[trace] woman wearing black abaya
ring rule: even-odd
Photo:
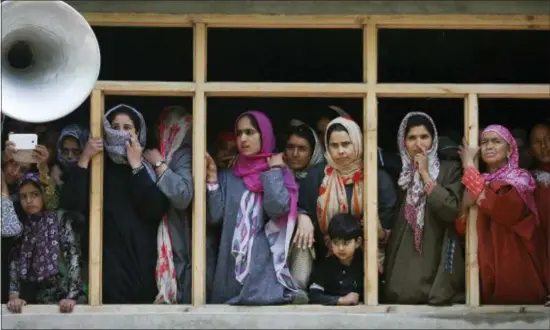
[[[154,302],[157,291],[155,279],[155,269],[157,257],[157,229],[164,213],[168,210],[168,200],[156,185],[156,174],[147,162],[143,160],[142,153],[146,138],[146,126],[142,115],[134,108],[121,104],[108,111],[104,118],[105,139],[89,139],[76,167],[70,169],[63,187],[61,202],[63,208],[87,213],[89,185],[88,181],[90,160],[104,149],[107,154],[104,165],[103,228],[103,304],[149,304]]]

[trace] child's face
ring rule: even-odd
[[[360,247],[361,239],[357,238],[358,239],[344,240],[340,239],[336,239],[331,241],[332,245],[332,252],[341,262],[345,263],[351,261],[356,249]]]

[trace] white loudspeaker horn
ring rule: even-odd
[[[98,79],[101,59],[99,45],[93,30],[82,15],[64,1],[2,1],[1,6],[1,93],[1,110],[5,115],[24,122],[41,123],[58,119],[77,109],[89,95]]]

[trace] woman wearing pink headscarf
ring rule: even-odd
[[[482,132],[480,144],[481,158],[486,166],[487,172],[482,174],[474,167],[474,160],[479,148],[470,148],[465,140],[460,152],[464,169],[463,182],[467,190],[463,198],[463,208],[477,204],[479,208],[477,228],[478,236],[478,256],[481,287],[481,299],[483,304],[542,304],[548,294],[544,277],[547,265],[547,259],[534,196],[535,181],[529,172],[518,167],[518,150],[516,142],[509,130],[499,125],[490,125]]]
[[[238,117],[235,129],[238,153],[234,168],[218,171],[214,160],[207,154],[207,221],[212,224],[221,226],[221,237],[212,293],[212,303],[224,303],[244,305],[265,305],[282,304],[292,301],[297,292],[295,284],[290,274],[287,264],[289,249],[297,217],[298,187],[292,173],[285,165],[282,154],[274,154],[275,146],[274,132],[270,121],[266,115],[257,111],[248,111]]]

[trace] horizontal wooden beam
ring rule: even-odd
[[[315,16],[307,15],[205,15],[198,16],[194,19],[207,24],[210,27],[223,27],[227,28],[231,27],[246,28],[324,28],[328,29],[349,28],[362,28],[367,17],[356,15],[319,15]]]
[[[262,82],[256,83],[228,82],[206,82],[203,87],[208,96],[251,97],[362,97],[366,96],[367,89],[367,85],[362,83],[266,83]]]
[[[420,29],[467,29],[480,30],[484,29],[505,30],[550,30],[550,15],[403,15],[399,16],[391,15],[386,16],[373,16],[372,19],[376,24],[378,28]]]
[[[193,96],[196,87],[195,83],[189,82],[168,82],[146,81],[98,81],[96,84],[95,89],[103,91],[105,95],[144,96]]]
[[[436,83],[432,84],[414,83],[378,83],[376,87],[377,97],[404,98],[428,97],[449,98],[462,98],[469,94],[478,94],[480,98],[509,98],[532,99],[550,99],[550,84],[458,84]],[[208,96],[265,97],[365,97],[367,85],[363,83],[294,83],[240,82],[206,82],[203,87]],[[192,96],[196,88],[196,84],[192,82],[125,81],[97,81],[95,89],[103,91],[107,95],[150,96]]]
[[[550,99],[550,84],[456,84],[436,83],[432,84],[414,83],[378,83],[376,87],[377,97],[398,98],[419,98],[426,97],[449,98],[462,98],[469,94],[477,94],[481,98]],[[257,82],[207,82],[201,85],[207,95],[213,97],[351,97],[365,97],[367,90],[367,83],[279,83]],[[197,87],[197,83],[189,82],[128,81],[97,81],[95,89],[103,91],[105,95],[146,96],[193,96]]]
[[[155,27],[191,27],[193,23],[203,23],[211,27],[256,28],[359,28],[368,23],[372,23],[381,28],[428,29],[515,29],[550,30],[550,15],[240,15],[200,14],[189,15],[185,14],[126,13],[101,13],[90,12],[82,14],[92,26],[132,26]]]
[[[136,13],[96,13],[91,12],[87,13],[81,13],[91,26],[131,27],[186,27],[191,28],[193,24],[193,20],[189,15],[173,14]]]
[[[477,94],[481,98],[509,98],[532,99],[546,99],[550,98],[550,84],[449,84],[439,83],[433,84],[411,83],[379,83],[376,87],[377,97],[405,98],[409,97],[414,98],[419,97],[462,98],[469,94]]]

